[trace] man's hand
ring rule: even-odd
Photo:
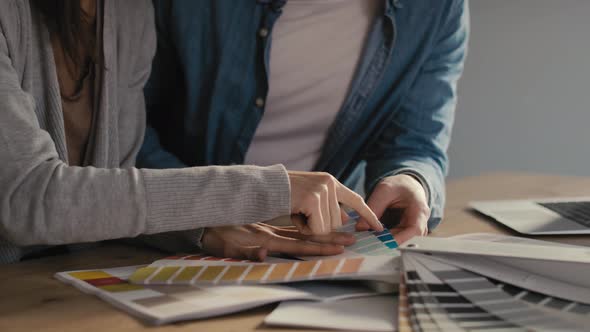
[[[375,188],[368,201],[368,205],[374,212],[378,218],[381,218],[387,209],[398,209],[402,210],[401,217],[399,225],[391,230],[397,242],[401,244],[415,236],[422,236],[427,235],[428,231],[427,223],[430,216],[430,210],[427,203],[426,193],[420,182],[411,176],[406,174],[401,174],[384,178]],[[370,228],[368,224],[362,218],[357,225],[357,231],[366,230]]]
[[[298,256],[335,255],[343,252],[343,246],[354,244],[355,240],[353,235],[345,233],[331,233],[323,235],[302,235],[294,226],[282,227],[276,227],[260,223],[240,226],[231,226],[207,228],[202,238],[202,247],[204,251],[216,256],[257,261],[263,261],[270,252]]]

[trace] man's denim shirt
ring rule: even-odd
[[[426,188],[432,213],[428,228],[433,229],[442,219],[445,193],[444,182],[448,164],[447,154],[456,103],[456,89],[466,55],[469,25],[467,0],[384,0],[383,12],[375,20],[349,93],[330,130],[315,170],[329,172],[347,185],[354,186],[363,167],[365,171],[365,190],[368,194],[383,177],[405,172],[413,174]],[[285,0],[154,0],[159,42],[151,77],[146,90],[148,125],[144,145],[138,158],[139,167],[166,168],[206,165],[230,165],[243,163],[246,152],[264,112],[264,101],[268,93],[269,58],[273,25],[280,16]]]

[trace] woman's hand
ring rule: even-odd
[[[303,235],[294,226],[282,227],[276,227],[260,223],[240,226],[231,226],[207,228],[202,238],[202,247],[204,251],[215,256],[258,261],[263,261],[270,252],[296,256],[312,256],[335,255],[343,252],[343,246],[354,244],[355,238],[349,233],[333,233],[322,235]]]
[[[339,202],[357,211],[358,213],[372,229],[379,231],[383,230],[382,225],[374,213],[365,203],[362,197],[342,184],[328,173],[288,171],[291,187],[291,209],[293,214],[303,214],[308,220],[298,219],[293,223],[302,234],[310,235],[327,234],[342,225],[342,220],[346,218],[346,213],[340,208]]]

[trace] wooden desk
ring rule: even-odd
[[[295,329],[274,329],[262,325],[263,318],[274,306],[269,306],[223,317],[169,325],[155,328],[144,325],[139,321],[93,296],[85,294],[52,278],[55,272],[79,269],[86,269],[145,264],[163,256],[159,252],[118,245],[106,245],[100,248],[64,256],[59,256],[4,266],[0,266],[0,331],[81,331],[85,332],[100,331],[154,331],[217,331],[300,331]],[[433,236],[447,236],[476,232],[511,233],[507,229],[466,209],[467,202],[472,200],[564,196],[590,195],[590,178],[504,173],[448,181],[448,197],[445,222],[433,232]],[[542,237],[546,239],[590,246],[590,237],[569,236],[565,237]]]

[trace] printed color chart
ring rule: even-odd
[[[383,256],[398,257],[401,255],[398,249],[398,244],[389,230],[384,230],[380,232],[370,231],[356,232],[355,228],[357,216],[352,216],[350,221],[337,230],[340,232],[352,233],[356,239],[356,243],[350,246],[345,247],[343,254],[330,257],[335,258],[361,257],[372,256]],[[325,259],[325,256],[301,256],[300,259],[307,260],[316,260]]]
[[[203,285],[256,284],[282,283],[297,281],[331,279],[348,279],[381,280],[395,278],[396,271],[392,257],[382,256],[340,258],[334,259],[328,258],[320,260],[306,261],[293,261],[274,263],[262,263],[231,261],[220,259],[209,258],[205,256],[187,256],[157,261],[151,265],[137,270],[130,278],[131,282],[137,284],[188,284]]]
[[[61,272],[56,274],[56,278],[63,282],[68,283],[85,292],[93,294],[121,309],[152,324],[160,324],[182,320],[203,318],[235,312],[269,303],[287,300],[312,300],[317,301],[322,299],[309,292],[294,288],[274,285],[197,287],[188,285],[141,285],[131,284],[127,280],[133,272],[137,270],[136,266],[99,270]]]

